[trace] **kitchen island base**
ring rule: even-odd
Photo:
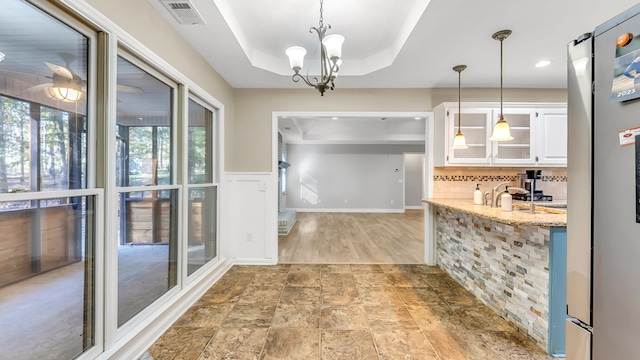
[[[479,206],[476,213],[432,203],[437,265],[484,303],[505,319],[514,325],[539,347],[551,355],[560,356],[564,355],[564,337],[566,270],[565,258],[566,250],[566,226],[529,225],[521,221],[501,221],[493,216],[485,217],[479,214],[483,209]],[[551,225],[558,225],[556,218]]]

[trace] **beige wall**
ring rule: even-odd
[[[311,88],[300,88],[296,89],[235,89],[235,121],[234,128],[235,132],[232,165],[227,166],[227,170],[243,172],[271,172],[271,127],[273,111],[308,111],[363,112],[378,111],[382,112],[393,111],[427,111],[431,110],[430,90],[426,89],[339,89],[326,93],[323,97],[315,90]]]
[[[457,88],[423,89],[339,89],[327,92],[322,98],[315,89],[307,88],[299,89],[235,89],[235,114],[233,156],[227,164],[226,170],[242,172],[271,172],[271,124],[273,111],[333,111],[338,112],[363,111],[429,111],[435,106],[446,101],[458,101]],[[504,102],[566,102],[566,89],[504,89]],[[464,101],[499,101],[499,89],[463,89]]]
[[[503,102],[567,102],[567,93],[566,89],[504,89],[503,94]],[[463,102],[483,101],[500,102],[500,92],[499,88],[493,88],[489,89],[485,88],[463,88],[461,91],[461,97]],[[431,103],[436,106],[443,102],[458,102],[458,88],[440,88],[438,89],[432,89]]]
[[[230,163],[231,151],[227,151],[233,143],[233,90],[228,84],[208,63],[195,49],[191,47],[151,5],[145,0],[86,0],[87,3],[93,7],[144,45],[224,105],[225,115],[225,167]]]

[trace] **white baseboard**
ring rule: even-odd
[[[268,258],[233,258],[232,261],[234,265],[273,265],[277,264],[277,260],[272,259]]]
[[[419,206],[405,206],[405,209],[418,210],[423,209],[423,206],[421,205]]]
[[[356,209],[334,208],[296,208],[295,210],[298,212],[307,212],[328,213],[404,213],[405,209]]]

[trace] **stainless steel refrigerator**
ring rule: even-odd
[[[569,317],[566,324],[566,359],[573,360],[640,359],[640,4],[596,28],[593,33],[584,34],[568,45],[568,122],[569,126],[567,244],[567,310]]]

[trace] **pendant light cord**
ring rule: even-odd
[[[461,132],[460,128],[461,120],[461,71],[462,70],[458,71],[459,84],[458,85],[458,136]]]
[[[504,119],[503,112],[503,42],[504,38],[501,38],[500,41],[500,119]]]

